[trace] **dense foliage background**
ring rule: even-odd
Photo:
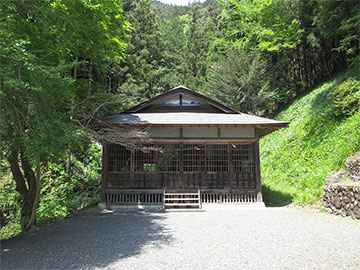
[[[31,1],[5,0],[0,3],[0,159],[0,220],[3,224],[0,237],[8,237],[37,223],[68,215],[99,200],[100,170],[100,149],[88,132],[89,120],[113,110],[121,110],[181,84],[206,94],[243,112],[273,117],[300,97],[304,96],[323,82],[338,76],[334,81],[325,84],[282,113],[279,117],[293,122],[290,128],[264,140],[262,153],[264,178],[268,190],[286,190],[296,202],[308,203],[318,200],[324,177],[335,167],[339,166],[347,154],[360,149],[357,141],[348,149],[344,130],[357,127],[359,104],[359,56],[360,2],[356,0],[331,1],[313,0],[210,0],[188,6],[171,6],[149,0],[78,0],[41,0]],[[339,158],[326,158],[328,147],[338,135],[344,145]],[[333,134],[333,139],[326,141],[328,134]],[[296,121],[299,114],[305,119]],[[313,168],[326,168],[318,171]]]

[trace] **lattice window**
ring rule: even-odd
[[[196,144],[184,144],[182,153],[183,157],[183,171],[186,172],[195,172],[204,171],[205,169],[205,147],[204,145]]]
[[[160,171],[160,168],[158,160],[159,158],[159,154],[160,148],[155,147],[157,146],[152,146],[144,145],[139,149],[135,150],[134,155],[134,171],[137,172],[156,172]]]
[[[255,171],[254,164],[254,145],[233,145],[235,144],[231,145],[232,167],[234,171],[243,174],[248,177],[253,178],[254,176]]]
[[[108,146],[108,164],[109,168],[108,168],[110,172],[129,172],[130,170],[130,164],[131,154],[129,150],[128,150],[124,147],[120,145],[115,145],[113,144]]]
[[[159,156],[159,160],[160,170],[164,172],[179,172],[181,167],[181,159],[180,161],[181,155],[181,145],[177,144],[170,144],[166,145],[162,145],[160,151]]]
[[[145,145],[140,149],[134,150],[133,160],[131,157],[131,152],[121,145],[109,145],[109,172],[130,172],[131,167],[130,163],[131,159],[133,163],[133,168],[135,172],[168,172],[179,173],[182,168],[184,172],[228,172],[229,168],[242,179],[246,179],[251,182],[255,177],[254,145],[239,145],[215,144],[211,145],[191,144],[169,144],[165,145]]]
[[[228,171],[228,157],[228,146],[226,145],[222,145],[218,144],[220,145],[207,145],[206,148],[206,156],[207,160],[206,161],[207,167],[207,171],[210,172],[224,172]]]
[[[145,146],[140,150],[135,150],[134,157],[134,172],[176,172],[180,171],[181,162],[180,157],[180,152],[181,150],[180,145],[174,144],[175,145],[170,144],[166,145],[161,145]]]

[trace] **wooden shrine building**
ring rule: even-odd
[[[179,86],[138,105],[124,112],[112,115],[106,118],[107,122],[115,126],[130,127],[144,129],[148,134],[148,139],[144,142],[138,143],[139,147],[129,148],[116,144],[103,144],[103,185],[104,197],[108,207],[118,206],[131,206],[200,207],[212,204],[244,204],[255,203],[262,204],[259,150],[259,138],[277,129],[286,127],[288,123],[237,112],[227,106],[182,86]]]

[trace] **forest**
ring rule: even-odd
[[[326,114],[318,129],[331,128],[327,123],[340,124],[350,118],[355,128],[359,126],[360,90],[360,2],[356,0],[329,1],[315,0],[211,0],[186,6],[172,6],[149,0],[36,0],[32,1],[4,0],[0,2],[0,221],[0,238],[9,238],[38,224],[65,217],[79,210],[95,204],[100,200],[101,135],[91,129],[92,123],[110,112],[120,111],[179,85],[183,85],[207,95],[241,112],[291,121],[299,112],[286,109],[326,81],[338,78],[325,104],[332,114]],[[296,195],[296,181],[292,181],[284,188],[293,190],[294,203],[312,203],[320,199],[322,183],[311,178],[312,184],[302,183],[311,190],[310,195]],[[263,167],[266,189],[282,189],[271,182],[269,168],[277,162],[278,168],[289,166],[279,153],[265,153]],[[360,150],[360,143],[356,140],[355,148],[347,149],[335,163],[339,167],[347,154]],[[279,171],[276,179],[299,178],[300,170],[288,176]],[[270,138],[263,143],[265,151],[277,143],[276,138]],[[319,149],[310,151],[304,162],[319,153]],[[297,142],[294,138],[289,140],[291,151]],[[314,127],[309,136],[320,134]],[[321,142],[306,144],[313,149]],[[328,112],[319,110],[319,116]],[[334,167],[328,166],[327,173]]]

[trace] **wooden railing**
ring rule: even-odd
[[[107,206],[116,205],[127,205],[131,206],[142,205],[153,205],[164,206],[164,201],[165,195],[164,190],[105,190],[105,198]],[[256,192],[252,191],[240,191],[208,190],[202,191],[198,189],[198,192],[192,193],[202,200],[199,200],[199,208],[201,208],[201,204],[249,204],[257,202],[257,196]],[[182,194],[180,191],[177,191],[177,193]],[[171,193],[166,195],[171,195]]]
[[[205,204],[212,204],[216,203],[221,204],[236,204],[253,203],[257,202],[257,197],[256,193],[231,192],[220,192],[206,191],[202,191],[201,194],[201,202]]]
[[[163,205],[163,190],[106,190],[105,193],[105,198],[107,206],[108,205]]]

